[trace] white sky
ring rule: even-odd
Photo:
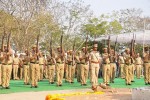
[[[133,8],[141,8],[143,11],[143,15],[146,16],[150,16],[150,0],[82,0],[86,3],[84,4],[91,5],[90,9],[91,7],[91,11],[92,10],[94,11],[94,15],[98,16],[102,14],[103,13],[110,13],[114,10],[126,9]],[[69,1],[67,0],[61,0],[64,1]]]
[[[91,5],[91,9],[95,12],[93,13],[98,16],[103,13],[110,13],[114,10],[126,9],[129,8],[127,9],[132,8],[141,8],[143,11],[143,15],[146,16],[150,16],[150,0],[83,0],[86,4],[90,4]]]

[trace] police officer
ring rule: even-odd
[[[98,76],[100,65],[100,55],[98,51],[97,52],[98,45],[96,44],[94,44],[93,49],[90,54],[89,58],[90,62],[90,66],[91,74],[90,73],[91,77],[90,75],[91,78],[92,86],[94,86],[98,85]]]
[[[103,76],[103,80],[104,84],[108,85],[109,87],[110,83],[109,85],[110,79],[110,62],[109,55],[107,51],[108,51],[107,48],[103,48],[104,52],[102,55],[103,63],[103,72],[102,70]]]

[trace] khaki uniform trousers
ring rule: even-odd
[[[74,66],[70,65],[68,65],[68,76],[69,82],[74,82],[75,74],[75,64]]]
[[[68,76],[68,64],[65,64],[65,80],[68,82],[69,81]]]
[[[100,69],[99,64],[93,63],[91,63],[91,72],[90,76],[92,84],[92,86],[94,86],[98,85],[98,79],[99,67]]]
[[[62,82],[64,74],[64,64],[61,64],[57,63],[56,68],[56,75],[57,85],[62,85]]]
[[[0,64],[0,85],[2,85],[2,64]]]
[[[14,79],[18,79],[18,75],[17,77],[18,73],[18,67],[20,66],[16,65],[13,65],[13,77]]]
[[[2,65],[2,87],[5,87],[3,88],[8,87],[9,87],[10,80],[11,76],[12,69],[12,65]]]
[[[80,82],[81,82],[81,65],[80,64],[76,64],[77,72],[77,81]]]
[[[123,78],[125,78],[125,73],[124,68],[125,64],[120,64],[119,71],[120,71],[119,74],[120,72],[120,77]]]
[[[142,69],[142,65],[136,65],[136,76],[139,80],[141,75]]]
[[[43,75],[44,65],[42,64],[39,65],[40,69],[40,73],[39,77],[40,75],[39,79],[42,80],[43,80]]]
[[[150,63],[144,63],[144,77],[145,83],[150,83]]]
[[[20,79],[23,79],[23,68],[22,67],[18,68],[20,69]]]
[[[126,84],[131,84],[132,76],[132,65],[125,64],[125,78]]]
[[[132,76],[131,81],[134,81],[134,77],[135,69],[135,64],[131,64],[132,70],[132,74],[131,78]]]
[[[27,84],[29,83],[30,77],[30,70],[29,65],[24,65],[23,67],[24,79],[24,83]]]
[[[110,64],[103,64],[103,80],[104,84],[109,84],[110,80]]]
[[[46,65],[43,71],[44,77],[45,78],[47,79],[48,77],[48,66]]]
[[[55,76],[55,65],[48,65],[48,75],[49,83],[54,82]]]
[[[115,78],[116,72],[116,63],[110,63],[110,82],[113,82]]]
[[[30,70],[31,74],[30,72],[31,76],[31,86],[37,86],[38,84],[39,72],[40,72],[39,68],[39,64],[35,64],[31,63],[30,66]]]
[[[89,66],[90,65],[85,64],[81,64],[81,84],[86,84],[86,82],[88,78]]]

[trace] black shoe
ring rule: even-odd
[[[148,83],[145,83],[145,85],[148,85]]]
[[[51,82],[51,84],[54,84],[54,82]]]
[[[108,86],[110,86],[110,84],[105,84]]]
[[[62,84],[58,85],[61,86],[62,86]]]
[[[35,86],[35,88],[38,88],[38,86]]]
[[[133,79],[131,82],[135,82]]]
[[[30,85],[30,83],[27,83],[27,85]]]
[[[32,88],[34,88],[34,86],[29,87]]]
[[[7,88],[6,86],[6,89],[10,89],[9,85]]]
[[[87,86],[87,84],[82,84],[85,86]]]
[[[130,83],[127,85],[132,85]]]
[[[73,83],[75,82],[70,82]]]

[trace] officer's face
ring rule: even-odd
[[[107,53],[107,49],[104,49],[104,53]]]
[[[97,47],[94,47],[93,50],[96,51],[97,51]]]

